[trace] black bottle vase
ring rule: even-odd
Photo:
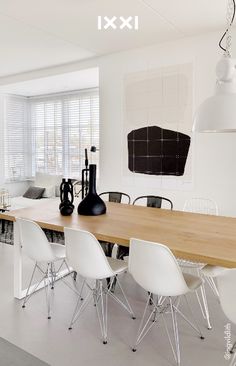
[[[82,200],[78,206],[78,214],[88,216],[94,216],[101,215],[106,213],[106,206],[104,202],[98,195],[96,191],[96,165],[94,164],[90,164],[89,167],[89,189],[88,193],[84,199]]]

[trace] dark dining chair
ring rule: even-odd
[[[103,198],[105,201],[119,203],[125,203],[130,204],[131,200],[130,196],[127,194],[123,192],[110,191],[106,191],[99,194],[99,196]],[[111,257],[112,255],[112,251],[114,244],[112,243],[101,241],[100,242],[100,243],[106,255],[106,256]]]
[[[131,200],[130,196],[123,192],[110,191],[106,192],[103,192],[98,195],[103,198],[105,201],[117,203],[125,203],[130,204]],[[99,241],[101,246],[102,246],[104,252],[107,257],[112,257],[112,252],[114,245],[114,243],[107,242],[103,241]],[[114,292],[116,284],[116,280],[115,278],[112,284],[112,288],[111,291]],[[107,283],[109,287],[110,284],[110,279],[107,279]],[[119,246],[118,246],[118,252],[119,250]],[[118,257],[117,255],[117,259],[119,259]]]
[[[171,200],[167,198],[159,196],[151,195],[146,195],[144,196],[140,196],[136,198],[133,202],[133,205],[135,205],[139,202],[140,203],[142,203],[143,200],[145,203],[146,207],[161,208],[165,208],[163,207],[163,203],[165,204],[167,209],[173,210],[173,204]],[[117,258],[120,259],[124,259],[124,257],[129,255],[129,249],[128,247],[120,246],[118,248],[117,254]]]
[[[140,196],[136,198],[133,202],[133,205],[136,205],[138,201],[140,204],[143,200],[146,201],[146,205],[147,207],[156,208],[160,208],[158,209],[164,208],[163,205],[164,202],[165,206],[165,208],[172,210],[173,210],[173,204],[171,200],[165,197],[152,195],[147,195],[143,196]],[[129,251],[129,248],[125,248],[127,254],[123,254],[123,257],[128,255]],[[149,294],[151,297],[151,299],[153,298],[153,295],[149,293]],[[152,303],[152,299],[151,301],[150,299],[150,306]]]
[[[98,195],[106,200],[105,196],[107,197],[107,201],[111,202],[120,203],[125,203],[130,204],[131,200],[130,196],[127,194],[123,192],[107,191],[109,192],[102,192],[102,193]]]
[[[142,200],[146,200],[146,206],[149,207],[160,208],[164,208],[163,205],[163,203],[167,205],[166,209],[167,208],[173,210],[173,204],[171,200],[167,198],[159,196],[151,195],[147,195],[145,196],[140,196],[136,198],[133,202],[133,205],[137,204],[138,200],[140,203]]]

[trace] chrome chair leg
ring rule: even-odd
[[[135,315],[131,306],[124,291],[118,278],[118,275],[117,277],[113,279],[116,280],[119,287],[121,291],[125,301],[126,305],[120,300],[119,300],[117,296],[116,296],[112,293],[109,290],[108,292],[115,300],[123,306],[123,308],[127,310],[131,315],[132,319],[136,319]],[[113,285],[112,283],[110,287],[112,290]]]
[[[65,259],[63,259],[59,267],[59,269],[55,270],[55,264],[52,262],[48,263],[46,267],[46,270],[42,268],[37,264],[39,263],[35,263],[32,274],[30,280],[22,306],[22,308],[25,308],[26,304],[44,280],[44,286],[46,293],[47,311],[48,315],[48,319],[51,319],[51,295],[49,289],[54,289],[55,283],[57,279],[60,279],[65,283],[73,290],[81,296],[84,284],[83,282],[82,287],[80,293],[79,292],[74,290],[71,286],[68,285],[63,277],[58,276],[58,275],[64,263],[70,275],[71,274],[69,268]],[[42,274],[42,278],[35,284],[32,290],[31,289],[36,270],[37,270]]]
[[[96,306],[97,314],[101,331],[102,336],[103,340],[103,344],[107,344],[107,299],[108,295],[107,291],[104,291],[103,287],[102,280],[99,281],[99,286],[98,295],[96,298]],[[102,309],[99,309],[99,302],[100,304],[100,308]],[[101,314],[100,312],[101,310]]]
[[[174,307],[177,313],[192,327],[192,329],[196,331],[200,338],[201,339],[206,339],[203,336],[201,331],[197,324],[196,320],[195,319],[194,314],[188,300],[186,294],[184,297],[190,314],[194,321],[194,323],[191,322],[179,309],[179,308],[174,305]]]
[[[83,301],[81,301],[81,297],[79,295],[78,298],[77,303],[75,307],[74,313],[73,313],[71,321],[68,329],[71,330],[73,326],[79,318],[84,309],[86,308],[90,301],[92,296],[92,292],[90,291],[87,295]]]
[[[231,366],[235,366],[236,362],[236,353],[235,353],[232,358],[230,365]]]
[[[137,347],[142,340],[148,333],[152,327],[155,323],[153,320],[149,326],[148,325],[154,314],[156,310],[155,304],[152,302],[152,304],[154,304],[153,310],[152,310],[144,325],[144,322],[146,315],[148,307],[149,307],[150,301],[153,301],[152,298],[152,294],[150,293],[146,302],[145,308],[143,314],[139,327],[137,335],[136,341],[132,349],[133,352],[136,352],[137,348]]]
[[[219,293],[215,282],[213,278],[209,277],[205,277],[205,278],[207,282],[214,294],[217,299],[219,299]]]
[[[180,365],[181,358],[180,355],[180,348],[179,335],[177,318],[177,314],[178,314],[195,330],[201,339],[205,339],[204,338],[198,326],[194,324],[180,311],[179,306],[179,297],[177,300],[177,305],[174,303],[172,298],[169,298],[170,304],[170,308],[171,312],[173,329],[174,335],[174,339],[175,347],[173,344],[164,316],[163,314],[163,318],[168,337],[175,360],[178,366]],[[185,299],[191,315],[194,319],[194,315],[188,301],[186,296],[185,295]]]
[[[73,280],[76,281],[77,279],[77,272],[75,270],[73,273]]]
[[[205,287],[205,276],[202,274],[200,269],[197,269],[197,274],[202,280],[202,284],[200,288],[201,296],[203,304],[202,306],[197,290],[196,293],[197,297],[203,316],[205,320],[206,318],[207,326],[207,327],[210,331],[212,328],[211,324],[207,299]]]
[[[231,349],[230,352],[231,354],[235,353],[236,346],[236,342],[233,343],[235,344],[233,344]]]
[[[95,289],[93,291],[93,300],[95,308],[97,306],[97,302],[99,297],[100,292],[99,291],[99,282],[97,279],[95,282]]]
[[[207,300],[205,288],[204,283],[203,283],[200,289],[202,295],[203,305],[204,303],[204,308],[207,324],[208,329],[211,330],[212,328],[210,320],[209,310]]]
[[[81,296],[78,296],[78,298],[76,306],[69,326],[69,330],[72,330],[72,326],[76,323],[84,309],[86,308],[92,297],[94,301],[94,305],[96,305],[96,309],[100,327],[104,344],[108,343],[107,342],[107,292],[104,291],[103,287],[102,280],[98,281],[98,280],[95,281],[95,285],[94,288],[90,287],[86,282],[84,279],[83,287],[85,283],[86,284],[89,290],[89,292],[85,298],[83,302],[81,302]],[[101,307],[101,313],[100,315],[100,311],[99,307]]]
[[[76,282],[77,281],[73,281],[73,286],[64,278],[66,277],[60,277],[60,280],[73,291],[77,294],[80,295],[82,301],[83,299],[83,298],[82,294],[85,282],[85,280],[83,280],[82,285],[80,291],[77,290],[76,286]],[[57,272],[57,274],[62,267],[63,265],[64,264],[68,272],[68,276],[69,274],[73,279],[74,280],[74,273],[76,272],[71,272],[67,262],[65,258],[62,263]],[[76,278],[77,276],[77,271],[76,273]]]
[[[167,297],[169,298],[164,297],[158,298],[156,304],[154,302],[150,294],[147,300],[144,311],[139,328],[136,341],[132,349],[134,353],[135,352],[139,343],[141,342],[155,323],[152,319],[151,325],[149,323],[154,314],[155,318],[162,316],[164,324],[167,334],[172,351],[176,362],[178,366],[180,365],[180,346],[178,326],[177,318],[177,314],[179,314],[197,333],[201,339],[205,339],[204,338],[199,327],[190,321],[182,312],[179,308],[180,301],[180,297],[175,298]],[[166,312],[171,314],[173,330],[174,340],[173,340],[168,329],[165,317]],[[149,304],[152,300],[153,309],[149,316],[144,325],[144,322]],[[190,314],[194,319],[193,313],[186,297],[186,302],[188,306]]]
[[[23,308],[25,308],[25,305],[28,299],[29,292],[30,288],[31,287],[35,272],[37,267],[37,263],[36,263],[33,270],[29,284],[27,290],[26,295],[24,299],[24,301],[22,307]]]
[[[50,291],[52,284],[51,268],[51,264],[49,263],[48,263],[46,272],[46,276],[44,280],[45,282],[45,287],[46,297],[47,307],[48,319],[51,319],[51,291]]]
[[[158,313],[157,309],[162,306],[165,301],[165,297],[157,295],[155,307],[155,311],[154,313],[153,320],[151,321],[155,322],[157,317],[157,313]],[[153,297],[152,298],[153,300]]]
[[[203,306],[200,299],[199,295],[197,291],[195,291],[195,294],[197,298],[197,300],[199,304],[202,315],[205,320],[206,318],[206,316],[204,311]]]
[[[71,330],[73,326],[78,319],[82,312],[86,307],[91,299],[93,298],[94,304],[96,307],[97,314],[100,327],[104,344],[108,343],[107,342],[107,320],[108,298],[109,295],[112,298],[118,303],[135,318],[133,311],[118,279],[117,282],[119,286],[126,303],[124,303],[115,295],[111,292],[114,280],[116,276],[111,278],[108,286],[104,286],[102,280],[96,280],[94,285],[92,288],[85,280],[83,286],[85,283],[89,290],[88,294],[82,304],[81,301],[80,296],[78,296],[77,304],[76,304],[74,312],[69,326],[69,330]]]
[[[54,263],[51,263],[50,267],[51,275],[51,287],[52,291],[54,289],[54,285],[56,280],[56,272]]]
[[[169,297],[169,304],[172,322],[174,336],[174,340],[171,339],[171,336],[169,331],[168,328],[164,312],[161,313],[162,317],[166,331],[169,342],[175,361],[176,362],[178,366],[180,365],[180,348],[179,335],[177,317],[177,310],[176,310],[179,305],[179,298],[177,298],[177,306],[175,306],[171,297]]]
[[[171,296],[169,299],[170,303],[170,307],[171,311],[172,320],[174,335],[176,349],[174,353],[175,359],[178,366],[180,365],[180,350],[179,335],[178,326],[177,317],[176,313],[177,309],[173,304]],[[173,350],[173,347],[172,348]]]
[[[212,328],[210,319],[210,315],[208,306],[206,293],[205,286],[205,284],[206,280],[217,298],[218,296],[218,292],[217,288],[213,279],[210,279],[204,276],[201,270],[201,268],[194,268],[193,266],[192,270],[192,274],[194,274],[193,270],[195,270],[195,274],[202,279],[202,285],[200,289],[201,295],[201,300],[197,291],[196,292],[197,300],[199,304],[202,314],[203,318],[205,319],[207,324],[207,327],[210,331]],[[191,270],[190,273],[191,275]]]
[[[27,290],[26,295],[23,302],[22,308],[25,308],[26,304],[31,297],[36,291],[40,284],[44,281],[46,276],[45,274],[38,265],[37,262],[34,267],[33,272],[31,276],[31,277]],[[30,288],[31,288],[34,277],[36,270],[37,268],[43,275],[43,276],[39,282],[35,284],[35,285],[32,291],[29,294]]]

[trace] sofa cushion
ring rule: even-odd
[[[31,186],[31,188],[30,186],[24,194],[23,197],[26,198],[35,199],[39,199],[43,197],[43,194],[45,190],[45,188],[33,186]]]

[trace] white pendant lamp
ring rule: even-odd
[[[230,54],[231,38],[230,32],[235,16],[235,0],[229,0],[228,5],[227,20],[228,26],[219,43],[220,48],[225,52],[222,58],[218,63],[216,69],[217,82],[216,83],[215,94],[211,97],[205,100],[198,108],[194,117],[193,132],[236,132],[236,60],[232,58]],[[222,45],[222,41],[226,36],[226,44],[225,49]]]

